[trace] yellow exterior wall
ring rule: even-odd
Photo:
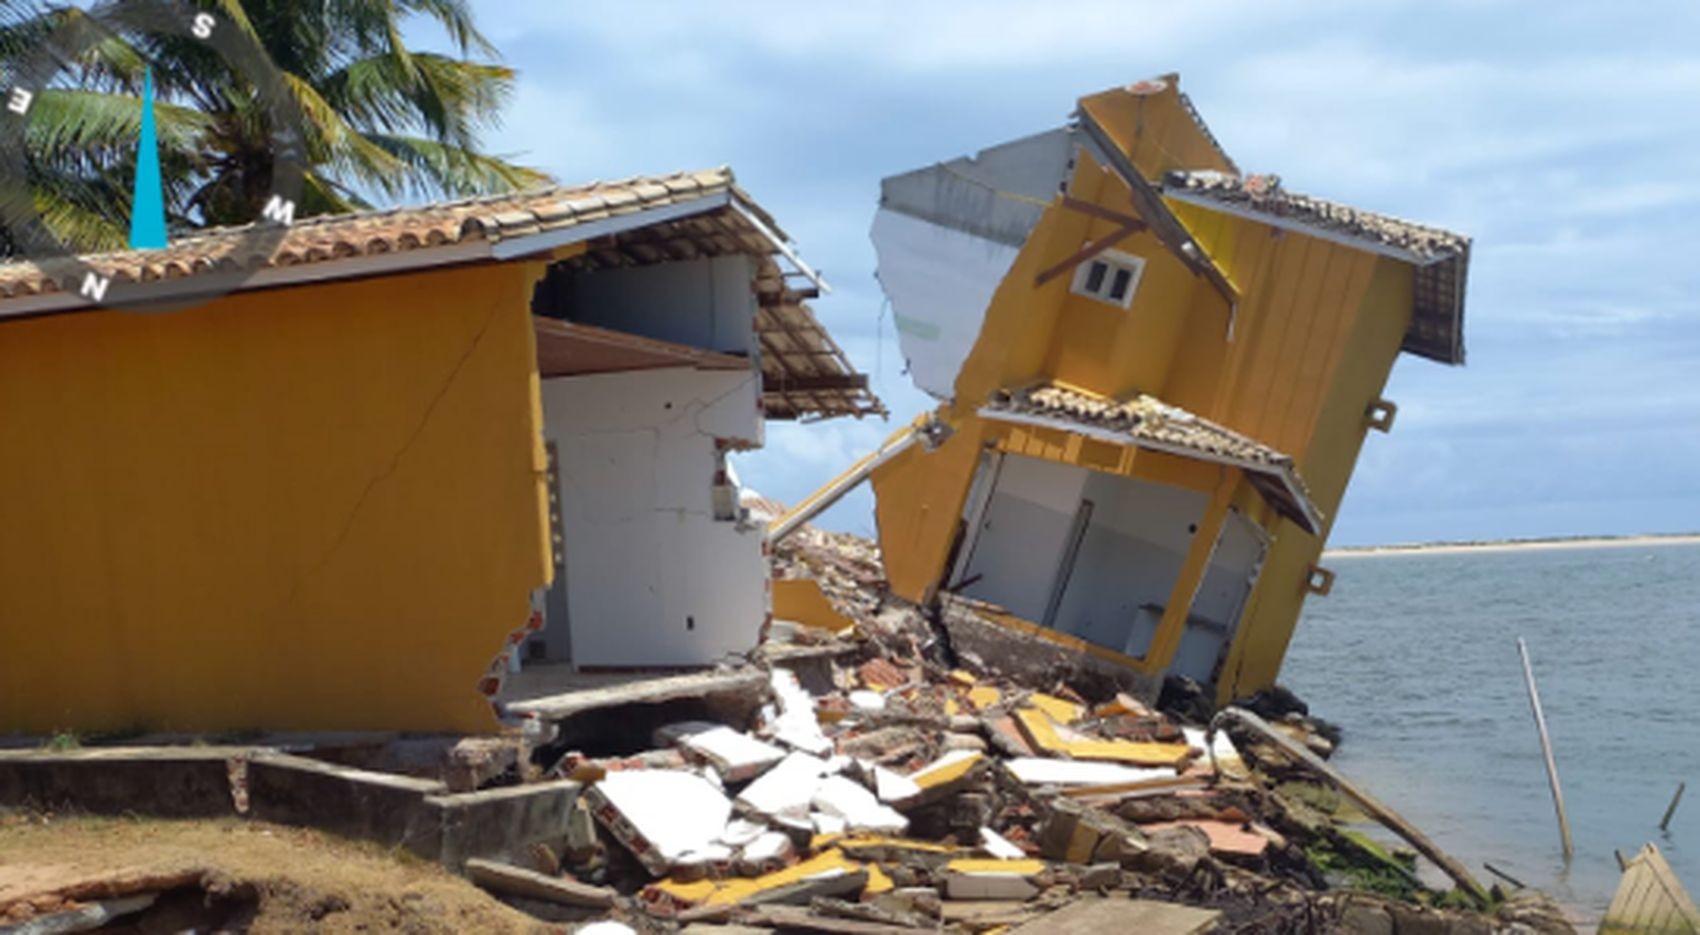
[[[529,298],[540,265],[467,268],[240,294],[169,315],[95,311],[0,323],[0,578],[0,731],[155,729],[210,731],[242,728],[484,730],[496,723],[476,685],[509,632],[526,623],[530,591],[547,583],[549,571],[538,392]]]
[[[955,402],[940,409],[957,434],[937,453],[914,449],[873,474],[882,552],[895,593],[929,601],[942,581],[981,449],[986,445],[1113,473],[1148,477],[1160,469],[1163,481],[1215,492],[1210,519],[1218,524],[1231,503],[1274,539],[1218,684],[1223,700],[1272,684],[1298,618],[1309,573],[1327,535],[1313,536],[1275,514],[1241,478],[1221,489],[1216,465],[1124,449],[1059,431],[991,428],[974,414],[992,392],[1047,379],[1118,399],[1145,392],[1259,440],[1293,457],[1329,527],[1363,443],[1365,407],[1381,393],[1411,317],[1412,268],[1374,253],[1178,201],[1169,207],[1240,294],[1235,308],[1146,230],[1112,248],[1145,258],[1146,268],[1129,310],[1071,294],[1069,272],[1038,286],[1035,277],[1116,228],[1114,223],[1069,208],[1059,200],[1049,205],[990,302],[980,335],[957,380]],[[1228,164],[1182,106],[1172,77],[1164,91],[1142,96],[1115,89],[1080,101],[1149,180],[1173,168],[1226,169]],[[1136,213],[1130,190],[1083,151],[1070,184],[1069,194],[1120,214]],[[1167,663],[1184,621],[1184,606],[1174,613],[1142,668]]]
[[[1413,269],[1392,259],[1377,258],[1330,382],[1330,391],[1316,415],[1314,435],[1300,457],[1311,492],[1330,529],[1367,434],[1367,409],[1383,392],[1410,321]],[[1232,650],[1217,688],[1220,702],[1247,695],[1274,683],[1302,609],[1311,566],[1319,561],[1326,537],[1310,536],[1284,519],[1242,622],[1240,636]]]

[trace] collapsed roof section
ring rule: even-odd
[[[1182,203],[1333,241],[1412,264],[1415,270],[1413,314],[1402,349],[1443,363],[1462,364],[1464,295],[1470,247],[1467,237],[1267,186],[1264,177],[1243,175],[1178,86],[1178,76],[1167,75],[1082,98],[1071,124],[883,180],[872,236],[879,260],[879,277],[891,302],[902,348],[917,386],[940,400],[953,400],[955,378],[979,334],[990,299],[1046,210],[1070,195],[1069,182],[1081,153],[1118,175],[1131,190],[1138,215],[1181,262],[1236,304],[1236,289],[1171,208]]]
[[[811,419],[884,413],[884,408],[806,303],[824,288],[819,276],[802,262],[772,217],[737,185],[729,168],[540,189],[416,206],[315,217],[296,221],[271,256],[244,255],[247,227],[211,229],[177,240],[165,249],[88,255],[82,261],[122,282],[163,282],[161,295],[194,298],[200,276],[237,269],[251,271],[241,289],[273,288],[319,281],[360,278],[467,263],[508,261],[543,256],[581,243],[586,249],[565,261],[580,269],[604,269],[737,254],[759,256],[757,322],[766,409],[772,419]],[[41,265],[29,262],[0,263],[0,318],[85,310],[93,305]],[[622,343],[618,332],[573,334],[540,326],[539,335],[561,355]],[[667,353],[649,346],[617,349],[633,361],[655,352],[670,365],[679,365]],[[590,341],[574,350],[562,342]]]
[[[981,416],[997,421],[1059,429],[1119,444],[1241,468],[1271,506],[1313,534],[1322,528],[1323,520],[1290,456],[1204,418],[1141,393],[1125,401],[1107,399],[1051,382],[1000,391],[992,396],[980,411]]]
[[[1285,190],[1277,176],[1239,176],[1209,170],[1169,172],[1161,189],[1167,198],[1250,219],[1306,235],[1324,238],[1410,263],[1415,269],[1413,318],[1402,349],[1442,363],[1461,364],[1464,358],[1462,322],[1466,281],[1471,245],[1470,238],[1447,231]]]

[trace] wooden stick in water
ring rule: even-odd
[[[1668,831],[1668,826],[1685,792],[1686,782],[1680,782],[1658,827],[1663,832]]]
[[[1572,837],[1548,730],[1533,674],[1528,651],[1524,640],[1520,636],[1517,641],[1523,667],[1530,703],[1542,746],[1549,783],[1560,830],[1565,860],[1570,861],[1574,855]]]

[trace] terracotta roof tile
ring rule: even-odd
[[[982,412],[992,417],[1007,414],[1060,422],[1064,428],[1076,426],[1098,436],[1107,435],[1124,444],[1230,463],[1279,483],[1277,487],[1258,486],[1277,508],[1314,532],[1321,520],[1291,457],[1264,444],[1204,418],[1141,393],[1124,402],[1096,396],[1053,383],[1042,383],[1024,388],[999,390],[991,396]]]
[[[554,187],[423,205],[301,219],[295,223],[271,257],[243,255],[246,226],[205,230],[174,241],[165,249],[88,255],[81,259],[123,281],[186,277],[221,267],[242,266],[253,268],[296,266],[330,260],[452,245],[473,240],[495,241],[560,229],[615,213],[622,214],[699,199],[720,192],[733,192],[745,206],[778,232],[769,217],[736,187],[731,171],[725,168],[654,178],[637,178],[569,187]],[[0,262],[0,300],[65,289],[46,270],[28,261]]]
[[[1265,219],[1270,223],[1394,253],[1416,265],[1413,318],[1403,349],[1444,363],[1463,363],[1463,311],[1471,238],[1449,231],[1286,190],[1276,175],[1242,176],[1210,171],[1175,171],[1164,179],[1163,194]]]

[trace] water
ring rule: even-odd
[[[1595,919],[1609,902],[1619,877],[1613,849],[1630,856],[1649,840],[1658,844],[1686,886],[1700,893],[1700,721],[1695,714],[1695,676],[1700,664],[1700,544],[1488,551],[1484,552],[1332,556],[1326,562],[1340,573],[1332,595],[1309,601],[1281,677],[1316,713],[1342,725],[1346,735],[1334,764],[1412,821],[1482,878],[1485,860]],[[1566,868],[1516,647],[1518,635],[1526,639],[1552,737],[1577,855]],[[1666,835],[1656,827],[1679,780],[1691,786]]]

